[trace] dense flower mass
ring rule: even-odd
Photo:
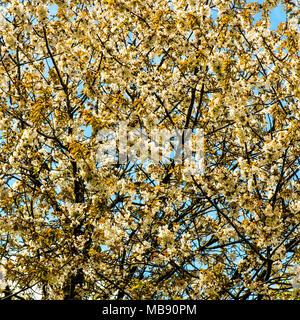
[[[0,295],[4,298],[53,299],[292,299],[298,296],[300,199],[299,168],[300,142],[299,117],[299,13],[294,0],[267,0],[258,2],[242,0],[39,0],[27,1],[5,0],[0,3],[0,230]],[[102,130],[114,130],[123,121],[132,129],[182,131],[186,129],[203,129],[205,169],[201,174],[187,175],[183,163],[127,159],[124,163],[117,163],[118,154],[113,155],[111,164],[98,157],[99,144],[98,133]],[[271,11],[281,5],[285,13],[286,19],[274,28],[269,21]]]

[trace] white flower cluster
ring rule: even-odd
[[[5,276],[6,274],[5,270],[1,265],[0,270],[0,291],[5,289],[7,284]]]
[[[299,265],[293,268],[295,269],[293,271],[295,275],[294,276],[291,282],[292,285],[294,289],[300,289],[300,267]]]

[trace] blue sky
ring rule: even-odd
[[[271,12],[270,18],[271,18],[272,29],[276,29],[277,25],[286,20],[286,15],[281,5],[273,9]]]

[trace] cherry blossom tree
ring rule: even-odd
[[[0,194],[0,296],[9,299],[293,299],[297,290],[294,285],[299,257],[299,216],[300,212],[299,187],[299,37],[297,4],[291,0],[268,0],[257,2],[242,0],[38,0],[26,1],[6,0],[1,2],[0,31]],[[173,161],[169,163],[127,160],[123,163],[103,163],[105,155],[98,157],[99,145],[98,133],[102,130],[114,130],[123,120],[131,128],[170,130],[202,129],[204,133],[204,173],[187,175],[183,164]],[[280,5],[284,8],[287,20],[271,29],[270,12]]]

